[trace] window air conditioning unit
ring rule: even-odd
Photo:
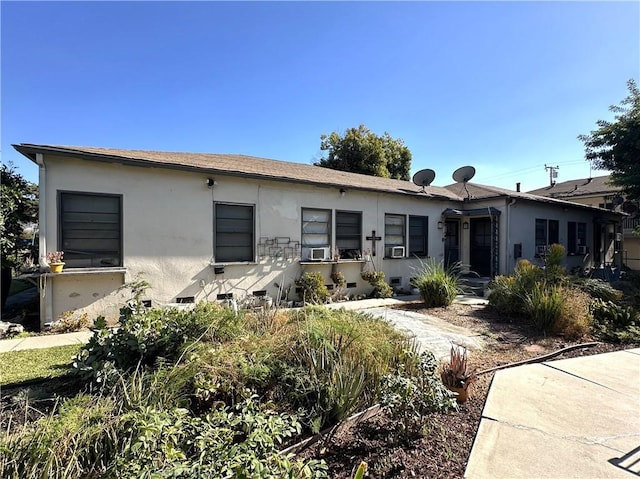
[[[308,259],[312,261],[320,261],[327,260],[329,256],[329,248],[324,247],[322,248],[309,248],[309,254]]]
[[[536,246],[536,254],[540,256],[545,255],[547,252],[547,246],[545,245],[540,245]]]
[[[581,255],[586,255],[587,253],[587,247],[583,245],[581,245],[577,247],[577,253]]]
[[[390,257],[393,258],[404,258],[405,256],[405,247],[403,246],[396,246],[391,248]]]

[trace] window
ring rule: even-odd
[[[66,192],[59,192],[59,241],[60,249],[64,251],[64,261],[68,267],[113,267],[122,265],[122,197],[118,195]]]
[[[559,243],[559,221],[557,220],[535,219],[535,238],[536,254],[539,254],[540,249],[547,246],[555,243]]]
[[[255,260],[254,249],[254,205],[246,205],[215,203],[215,210],[214,227],[215,231],[214,246],[215,251],[214,254],[215,261],[219,263],[226,262],[251,262]]]
[[[310,257],[310,248],[326,248],[326,259],[330,258],[331,231],[330,227],[331,223],[331,210],[302,208],[302,258],[306,259]]]
[[[341,259],[354,259],[358,257],[361,251],[362,245],[362,224],[360,212],[354,212],[336,211],[336,245]]]
[[[385,214],[385,257],[392,257],[392,252],[394,247],[405,247],[405,215]]]
[[[409,256],[427,257],[428,252],[427,244],[428,236],[428,217],[424,216],[409,216]]]
[[[572,222],[568,222],[567,243],[567,254],[582,254],[586,247],[586,223],[582,222]]]

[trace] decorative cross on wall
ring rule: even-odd
[[[376,231],[372,229],[372,234],[371,236],[367,236],[366,239],[367,240],[372,242],[372,256],[376,256],[376,241],[380,241],[382,239],[380,236],[376,236]]]

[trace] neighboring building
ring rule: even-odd
[[[609,182],[610,175],[596,177],[571,180],[530,191],[530,194],[560,199],[577,203],[626,213],[628,216],[623,219],[623,241],[619,246],[618,254],[620,255],[622,263],[627,267],[634,270],[640,270],[640,237],[634,233],[634,229],[640,226],[640,206],[638,201],[627,201],[621,193],[620,187],[613,185]]]
[[[590,253],[596,246],[609,261],[615,240],[609,233],[617,230],[621,215],[607,210],[476,184],[418,187],[411,182],[354,174],[308,165],[237,155],[156,152],[99,148],[20,144],[13,147],[40,166],[40,252],[64,250],[65,272],[39,275],[42,324],[56,320],[64,311],[79,310],[93,316],[116,317],[124,296],[119,287],[142,273],[152,287],[144,299],[155,305],[267,295],[277,298],[287,291],[295,298],[295,281],[305,271],[320,271],[330,286],[332,270],[344,272],[348,294],[363,294],[372,289],[359,275],[364,268],[382,271],[395,288],[407,290],[420,260],[429,257],[448,262],[461,261],[486,278],[511,271],[519,257],[541,262],[539,255],[548,244],[559,242],[568,246],[567,268],[579,268],[594,265]]]

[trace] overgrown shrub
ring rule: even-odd
[[[569,339],[577,339],[582,337],[590,332],[593,320],[590,308],[591,298],[587,293],[578,289],[566,287],[561,287],[560,294],[563,299],[561,303],[560,313],[553,325],[552,329],[554,333],[559,334]]]
[[[351,311],[329,309],[321,307],[307,307],[299,310],[291,310],[274,324],[272,329],[238,337],[221,345],[214,350],[204,345],[193,353],[192,360],[197,362],[200,373],[196,379],[196,396],[204,408],[218,400],[229,402],[239,401],[248,394],[254,393],[270,398],[288,409],[305,411],[303,421],[310,430],[317,431],[342,419],[360,408],[367,407],[378,400],[381,377],[393,372],[403,363],[408,368],[414,367],[409,352],[415,348],[415,343],[388,323],[378,318]]]
[[[635,343],[640,342],[640,315],[636,310],[631,307],[622,305],[612,301],[607,301],[600,299],[594,299],[591,304],[591,309],[594,320],[594,332],[597,337],[603,340],[626,343]]]
[[[319,304],[326,303],[330,296],[329,291],[324,283],[324,276],[319,272],[305,272],[297,282],[297,285],[302,288],[303,302],[311,304]]]
[[[505,315],[510,316],[518,315],[523,313],[524,307],[523,297],[520,296],[516,282],[516,277],[512,276],[506,276],[498,275],[492,280],[489,285],[490,292],[488,296],[488,304],[497,311]]]
[[[430,258],[425,261],[421,261],[420,268],[415,272],[411,282],[412,286],[417,288],[420,292],[421,297],[427,308],[436,307],[445,307],[450,305],[458,294],[462,292],[460,285],[460,277],[461,263],[457,263],[445,268],[443,261],[437,263],[434,258]]]
[[[164,309],[141,310],[121,315],[120,327],[116,329],[101,328],[95,331],[88,343],[74,359],[73,368],[84,378],[91,377],[99,381],[116,378],[118,372],[130,371],[139,364],[151,367],[160,358],[171,360],[178,357],[184,346],[198,339],[204,339],[210,341],[219,341],[231,337],[237,333],[241,316],[215,303],[200,302],[192,310],[186,311],[168,308]]]
[[[421,435],[430,412],[444,412],[456,406],[452,393],[442,384],[436,372],[439,365],[431,352],[424,352],[418,357],[417,368],[411,370],[401,367],[396,374],[387,375],[383,379],[380,404],[389,416],[397,421],[398,427],[395,432],[398,440],[405,441]]]
[[[622,292],[614,288],[607,282],[600,279],[592,278],[575,278],[572,283],[578,288],[588,294],[591,298],[606,301],[618,301],[622,296]]]
[[[284,439],[298,433],[301,426],[296,416],[279,413],[252,397],[232,407],[217,404],[202,418],[169,401],[163,404],[157,401],[157,396],[167,398],[163,381],[145,378],[146,372],[129,379],[125,379],[106,396],[83,395],[64,401],[58,411],[24,427],[18,433],[0,436],[0,469],[6,478],[58,478],[62,479],[84,477],[125,478],[150,478],[154,477],[195,478],[265,477],[276,478],[286,477],[313,478],[326,477],[326,465],[319,461],[295,461],[292,455],[284,456],[278,454]]]
[[[370,297],[375,298],[388,298],[393,296],[393,289],[385,280],[385,273],[381,271],[379,272],[370,271],[362,272],[361,276],[365,281],[369,282],[372,287],[373,285],[373,291],[369,295]]]
[[[557,286],[546,287],[543,283],[537,283],[525,297],[525,311],[528,318],[530,318],[535,328],[541,332],[549,333],[560,316],[561,315],[563,298],[561,292],[561,288]]]

